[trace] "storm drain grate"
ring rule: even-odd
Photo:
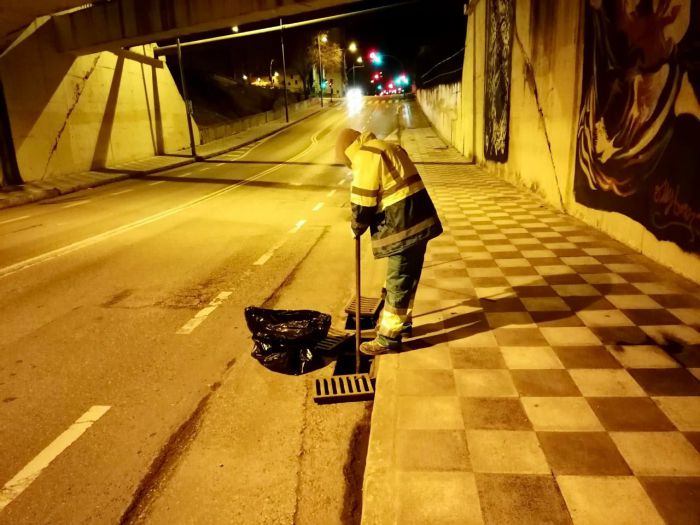
[[[331,352],[342,344],[351,339],[353,336],[344,331],[332,328],[328,332],[327,336],[316,345],[315,349],[321,352]]]
[[[368,297],[360,297],[360,317],[363,318],[367,317],[370,318],[375,318],[380,310],[382,302],[382,298]],[[346,305],[345,312],[354,316],[356,312],[356,297],[353,297],[350,302]]]
[[[315,402],[320,404],[337,402],[370,400],[374,397],[375,389],[369,374],[363,373],[359,374],[338,375],[327,378],[315,379],[314,390],[314,398]]]

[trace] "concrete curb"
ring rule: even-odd
[[[250,144],[273,135],[313,116],[327,108],[320,108],[315,111],[299,119],[291,121],[274,130],[261,134],[230,147],[227,147],[205,155],[198,155],[194,158],[189,158],[166,166],[131,172],[127,171],[103,179],[86,181],[65,187],[56,186],[47,188],[24,188],[15,195],[10,192],[8,198],[2,198],[2,190],[0,190],[0,209],[15,207],[51,198],[132,178],[136,178],[166,171],[209,159],[216,156],[244,147]]]

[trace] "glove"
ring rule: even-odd
[[[369,226],[364,224],[358,223],[354,220],[352,220],[351,223],[351,228],[353,232],[355,238],[359,238],[367,229],[368,227]]]

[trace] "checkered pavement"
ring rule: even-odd
[[[421,171],[445,226],[445,234],[430,242],[416,301],[414,337],[406,342],[403,353],[381,357],[365,479],[363,523],[636,523],[700,523],[700,288],[590,227],[543,204],[538,198],[467,163],[455,150],[445,148],[429,128],[405,131],[403,143]]]

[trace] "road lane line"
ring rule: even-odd
[[[286,243],[287,239],[283,238],[271,248],[256,260],[253,264],[255,266],[262,266],[273,256],[276,251]],[[295,234],[303,227],[307,220],[303,219],[298,221],[293,228],[289,230],[288,234]]]
[[[11,223],[30,218],[32,216],[28,215],[24,215],[26,216],[17,217],[12,219],[8,219],[3,221],[0,221],[0,225],[2,225]]]
[[[285,243],[281,242],[274,246],[260,257],[252,264],[255,266],[262,266],[273,256],[275,251]]]
[[[62,206],[62,208],[67,209],[65,208],[70,208],[82,205],[90,202],[89,198],[88,200],[84,200],[78,201]]]
[[[72,425],[44,449],[0,489],[0,512],[25,490],[41,473],[57,457],[74,442],[109,410],[111,406],[93,406],[86,412]]]
[[[149,186],[153,186],[161,184],[165,182],[166,181],[154,181],[156,182],[152,182],[148,184]]]
[[[109,193],[109,195],[114,196],[119,195],[133,191],[133,187],[132,189],[127,189],[119,191]]]
[[[317,212],[318,211],[322,208],[324,204],[323,202],[320,202],[316,204],[312,210],[313,212]]]
[[[335,190],[331,190],[327,195],[328,197],[332,197],[336,192],[337,190],[333,189]]]
[[[298,232],[304,225],[307,222],[306,219],[301,219],[303,220],[298,221],[294,227],[288,232],[292,234],[293,234]]]
[[[192,318],[176,332],[176,334],[183,335],[189,335],[193,331],[230,296],[233,292],[224,291],[226,292],[221,292],[210,302],[208,306],[197,312],[193,318]]]
[[[4,277],[22,270],[98,243],[115,236],[158,221],[215,198],[261,178],[284,167],[286,162],[292,162],[304,155],[314,147],[313,142],[309,147],[282,163],[276,165],[248,178],[182,204],[107,231],[50,251],[45,253],[5,267],[0,268],[0,278]]]

